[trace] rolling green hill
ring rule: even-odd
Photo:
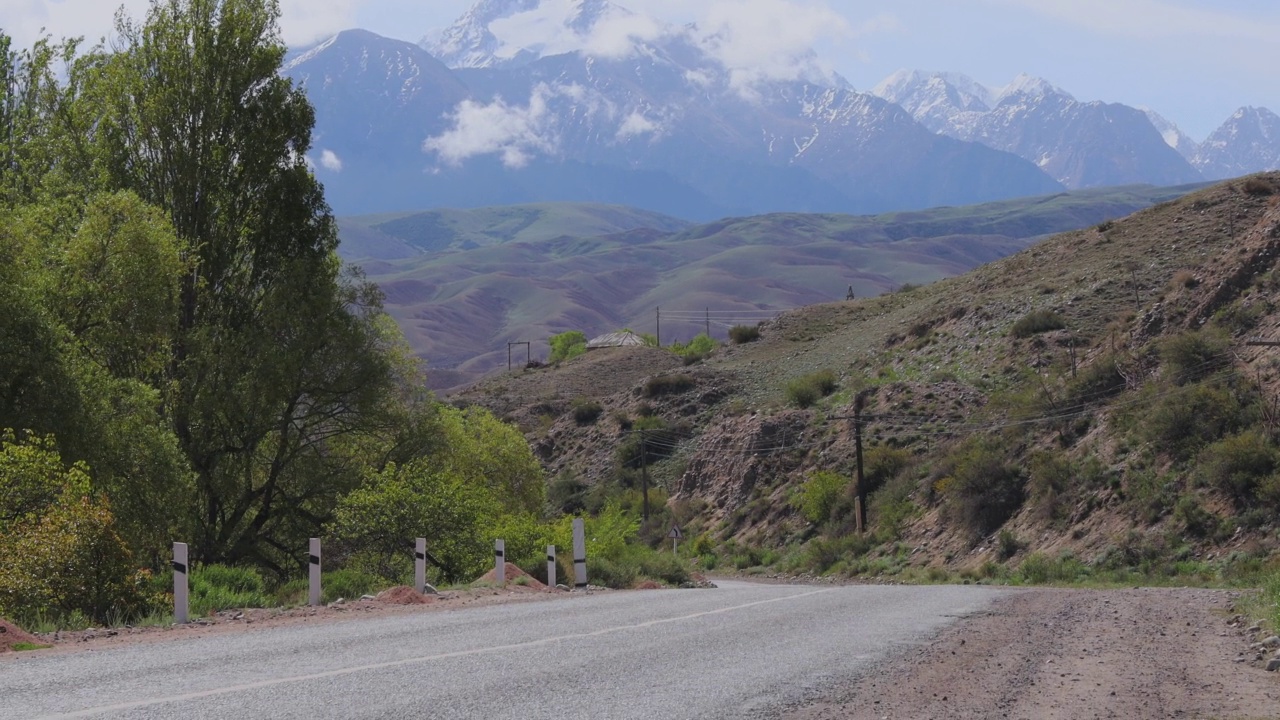
[[[541,342],[554,333],[577,328],[591,335],[627,327],[653,333],[657,307],[670,311],[662,326],[664,340],[687,340],[705,328],[702,323],[675,321],[681,311],[710,310],[759,319],[792,308],[844,298],[850,286],[858,297],[875,296],[908,284],[927,283],[954,276],[1027,247],[1048,234],[1088,226],[1185,194],[1193,188],[1130,187],[1072,193],[977,206],[875,216],[780,214],[724,220],[694,227],[664,216],[609,206],[561,204],[343,219],[343,256],[357,260],[386,293],[386,304],[417,352],[428,360],[433,388],[458,387],[506,364],[506,343],[524,341]],[[723,338],[724,325],[711,329]]]

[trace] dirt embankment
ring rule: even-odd
[[[1019,593],[999,601],[989,612],[954,625],[922,647],[906,652],[833,696],[834,700],[797,709],[785,715],[786,720],[837,720],[943,718],[951,720],[998,718],[1163,720],[1167,718],[1280,718],[1280,674],[1267,672],[1257,659],[1264,651],[1250,647],[1255,638],[1233,613],[1235,594],[1226,591],[1146,589],[1107,591],[1041,589]]]

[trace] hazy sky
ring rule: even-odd
[[[1102,100],[1151,107],[1177,123],[1196,140],[1201,140],[1241,105],[1262,105],[1280,113],[1280,3],[1275,0],[615,0],[619,4],[673,23],[731,18],[746,47],[802,43],[817,46],[822,57],[859,89],[868,89],[901,67],[963,72],[986,84],[1000,87],[1021,72],[1044,77],[1082,100]],[[281,0],[285,13],[283,33],[291,44],[305,44],[344,28],[360,27],[412,42],[449,24],[472,4],[472,0]],[[0,0],[0,27],[27,46],[43,26],[55,37],[83,35],[94,41],[109,32],[111,17],[120,0]],[[143,13],[149,0],[123,0],[133,14]]]

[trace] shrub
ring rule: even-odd
[[[1222,332],[1215,330],[1202,330],[1195,332],[1186,332],[1164,339],[1159,345],[1158,349],[1165,373],[1173,382],[1183,385],[1198,381],[1226,366],[1229,340]]]
[[[1037,584],[1074,582],[1088,576],[1089,568],[1069,554],[1065,554],[1055,559],[1047,556],[1042,553],[1032,553],[1023,562],[1018,571],[1026,582]]]
[[[1139,431],[1144,439],[1179,460],[1184,460],[1195,455],[1202,447],[1244,427],[1252,420],[1253,407],[1241,393],[1221,384],[1208,384],[1202,383],[1182,388],[1165,395],[1142,416]]]
[[[810,523],[819,524],[826,522],[830,517],[833,509],[849,483],[848,479],[836,473],[828,471],[819,471],[810,475],[801,487],[796,500],[796,507]]]
[[[963,445],[953,457],[954,466],[950,483],[946,484],[950,514],[955,521],[979,535],[987,535],[1005,523],[1023,505],[1025,494],[1025,482],[1020,467],[1009,460],[1003,447],[985,438],[978,438]]]
[[[1242,189],[1245,194],[1256,197],[1263,197],[1272,195],[1278,192],[1276,185],[1268,178],[1262,177],[1250,177],[1244,183]]]
[[[729,333],[730,340],[735,344],[744,344],[756,341],[760,338],[760,331],[759,326],[743,325],[737,325],[730,328]]]
[[[1218,517],[1204,508],[1195,497],[1186,494],[1178,500],[1174,510],[1174,517],[1183,523],[1188,535],[1200,538],[1208,538],[1217,534],[1221,526]]]
[[[672,394],[678,394],[689,390],[696,386],[694,378],[688,375],[679,374],[677,375],[662,375],[653,377],[648,380],[644,388],[644,396],[651,398]]]
[[[557,363],[571,359],[586,353],[586,336],[580,331],[569,331],[552,336],[549,340],[551,352],[547,363]]]
[[[1250,430],[1227,438],[1206,447],[1199,457],[1199,474],[1208,483],[1229,495],[1240,509],[1245,509],[1257,502],[1260,483],[1277,470],[1280,460],[1280,454],[1264,434],[1256,430]]]
[[[687,365],[700,361],[706,358],[718,347],[719,343],[705,333],[701,333],[686,344],[675,343],[669,348],[672,352],[684,358]]]
[[[794,379],[787,384],[786,393],[789,401],[801,408],[809,408],[821,399],[833,393],[838,385],[835,374],[829,370],[822,370]]]
[[[254,569],[216,565],[195,566],[190,575],[190,610],[194,616],[208,616],[220,610],[236,608],[260,608],[268,605],[262,577]]]
[[[575,421],[579,426],[589,425],[595,423],[603,412],[602,406],[597,402],[584,398],[580,398],[573,403],[572,410]]]
[[[1075,378],[1068,382],[1066,394],[1068,402],[1072,405],[1078,407],[1088,403],[1097,402],[1123,392],[1127,387],[1127,380],[1122,372],[1118,358],[1112,355],[1107,355],[1097,359],[1080,370]]]
[[[1052,310],[1042,309],[1032,311],[1013,324],[1012,333],[1016,338],[1025,338],[1042,333],[1066,328],[1066,321],[1062,316]]]
[[[1008,560],[1018,553],[1022,546],[1022,544],[1012,532],[1006,529],[1002,529],[999,533],[997,547],[997,554],[1000,560]]]
[[[547,496],[547,505],[554,513],[571,515],[582,511],[586,508],[585,497],[589,486],[570,470],[564,470],[548,485]]]

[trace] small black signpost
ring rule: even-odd
[[[673,540],[673,555],[678,554],[678,542],[684,537],[679,526],[673,526],[667,537]]]

